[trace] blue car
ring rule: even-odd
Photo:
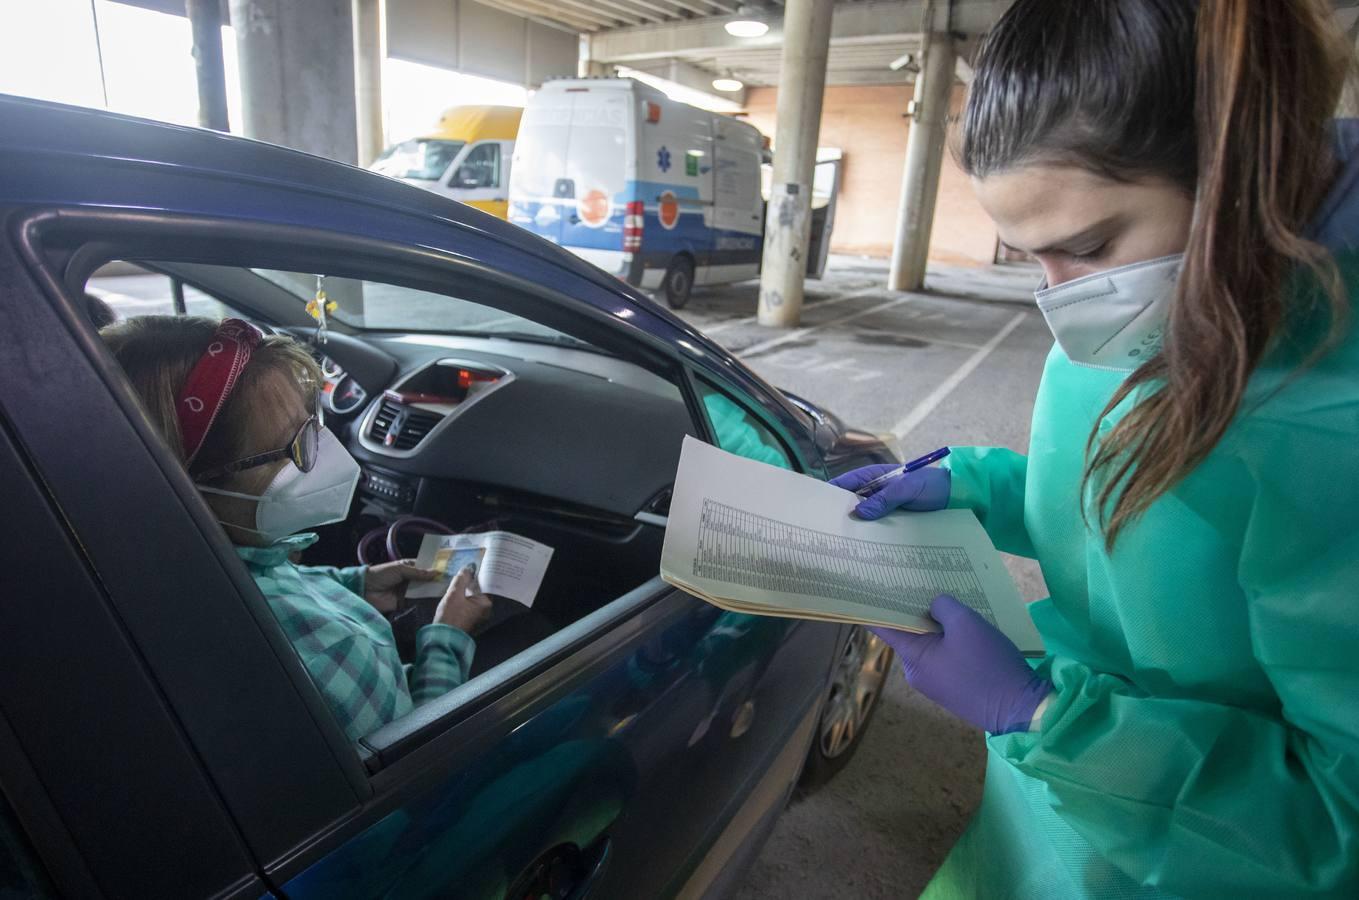
[[[690,434],[820,478],[893,457],[884,444],[809,403],[773,389],[683,320],[567,252],[490,216],[375,174],[261,143],[75,108],[0,96],[0,497],[4,497],[0,629],[0,895],[45,897],[536,898],[719,896],[738,879],[795,787],[826,780],[857,747],[890,665],[890,651],[864,629],[728,614],[669,587],[656,574],[681,438]],[[468,682],[354,743],[345,736],[214,517],[149,422],[95,327],[93,294],[123,313],[235,315],[308,342],[324,366],[326,420],[364,469],[349,520],[327,527],[305,562],[353,565],[358,540],[420,515],[459,531],[493,524],[555,548],[532,611],[544,628],[536,641],[487,658]],[[307,308],[320,287],[335,304],[324,335]],[[395,532],[399,552],[410,553],[419,534]]]

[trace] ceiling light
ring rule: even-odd
[[[724,27],[728,34],[741,38],[757,38],[763,36],[769,31],[768,14],[763,3],[742,3],[737,8],[733,19],[726,22]]]
[[[713,79],[712,83],[712,87],[717,90],[725,92],[736,92],[741,90],[744,86],[743,82],[729,75]]]
[[[724,27],[728,34],[741,38],[756,38],[765,35],[769,30],[769,25],[765,22],[757,19],[741,18],[726,22]]]

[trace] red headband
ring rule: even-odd
[[[205,352],[191,371],[178,397],[176,406],[182,439],[186,466],[191,464],[199,451],[211,427],[231,393],[240,375],[262,337],[262,333],[253,325],[240,319],[228,318],[221,322]]]

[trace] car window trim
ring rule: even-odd
[[[150,259],[184,255],[160,253],[155,240],[182,241],[186,232],[212,231],[212,259],[196,260],[231,265],[230,257],[246,249],[292,240],[305,246],[307,257],[335,252],[378,264],[367,276],[427,284],[437,292],[441,289],[431,273],[390,272],[381,263],[390,255],[417,269],[429,269],[431,264],[468,269],[490,282],[505,284],[560,310],[567,300],[561,293],[447,254],[294,226],[265,226],[193,216],[136,211],[62,210],[35,211],[20,224],[34,257],[30,262],[45,274],[51,273],[40,241],[47,226],[70,227],[81,242],[100,246],[99,254],[70,254],[64,259],[67,267],[55,285],[68,291],[70,285],[110,259]],[[360,755],[347,745],[350,757],[360,762],[367,791],[376,791],[383,782],[373,775],[428,745],[441,745],[461,722],[534,679],[539,670],[554,670],[615,628],[634,636],[640,627],[636,616],[674,591],[658,593],[655,578],[621,597],[610,598],[603,606],[530,650],[522,666],[512,667],[501,676],[478,685],[484,692],[460,710],[446,709],[409,729],[423,737],[398,752],[393,742],[360,742]],[[693,419],[695,397],[685,375],[688,367],[666,343],[637,328],[627,332],[616,319],[583,303],[570,308],[613,334],[614,342],[644,351],[619,355],[677,385],[686,396]],[[706,428],[706,418],[698,418],[696,428]],[[320,702],[320,693],[309,683],[310,692]],[[648,591],[654,592],[648,603],[641,599]],[[90,231],[99,231],[98,238],[88,240]],[[515,309],[495,306],[513,314]],[[153,252],[138,252],[138,246]]]
[[[25,227],[68,229],[75,233],[101,228],[101,234],[80,242],[99,247],[99,254],[72,253],[64,266],[61,279],[66,285],[88,276],[103,263],[117,259],[233,265],[229,258],[244,244],[273,268],[295,271],[312,271],[319,256],[335,256],[326,265],[327,275],[387,281],[464,300],[450,292],[450,285],[429,273],[440,270],[498,290],[487,298],[467,301],[525,318],[615,353],[614,346],[625,347],[617,355],[672,381],[681,356],[661,339],[587,304],[579,303],[555,289],[439,249],[406,245],[309,227],[140,210],[101,210],[61,208],[37,211],[25,217]],[[553,323],[570,318],[587,320],[591,335],[605,334],[604,342]],[[599,285],[563,267],[560,274],[597,289]],[[503,294],[532,298],[531,303],[502,304]],[[187,248],[174,252],[154,242],[158,239]],[[517,311],[530,306],[543,317]],[[306,250],[283,248],[292,243]],[[535,255],[536,261],[552,264]]]

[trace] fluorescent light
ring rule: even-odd
[[[743,82],[737,79],[730,77],[720,77],[712,80],[712,87],[717,90],[725,92],[736,92],[741,90],[744,86]]]
[[[769,26],[766,22],[754,19],[736,19],[725,23],[725,30],[732,36],[743,38],[755,38],[763,36],[769,31]]]

